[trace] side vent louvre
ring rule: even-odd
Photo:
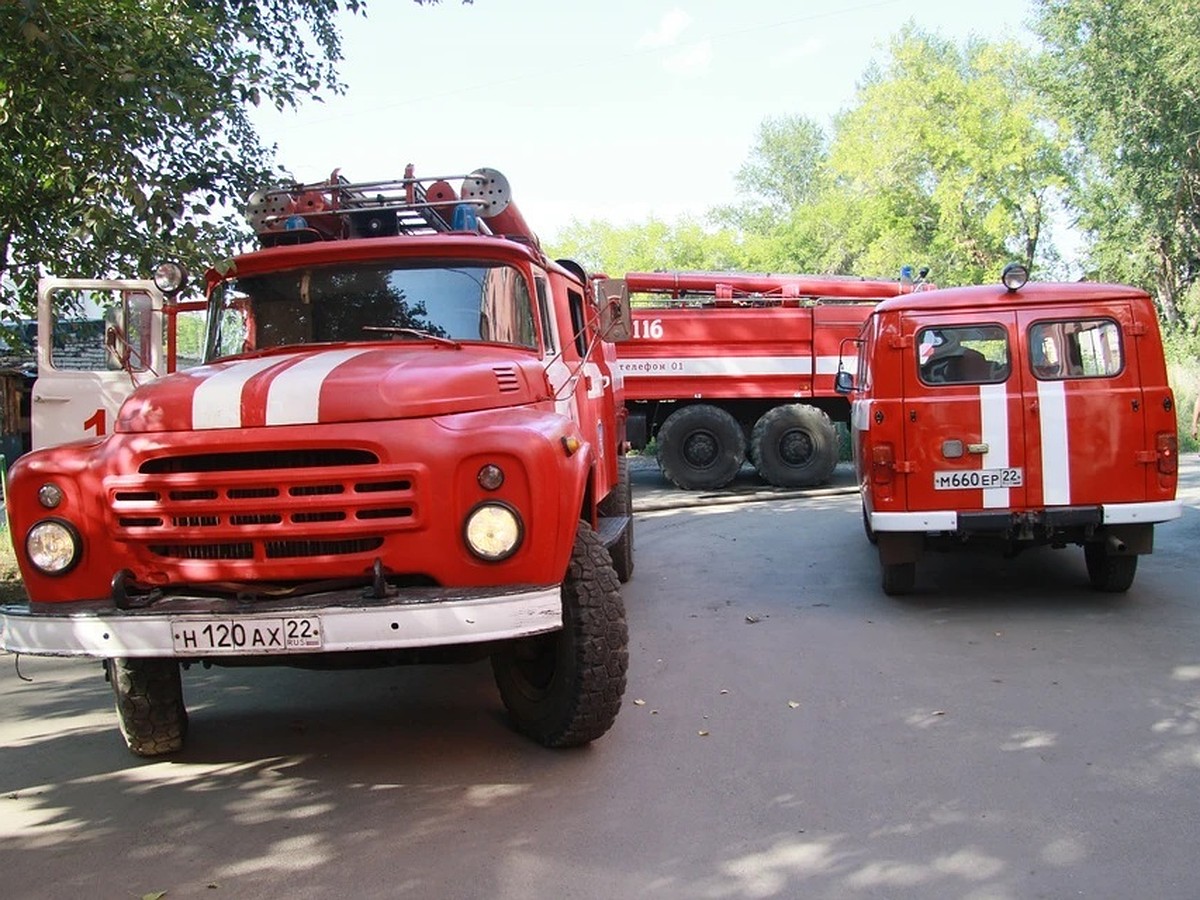
[[[500,392],[515,392],[520,390],[520,381],[516,369],[510,366],[499,366],[493,368],[497,381]]]

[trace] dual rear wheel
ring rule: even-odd
[[[741,424],[729,411],[710,404],[692,404],[673,411],[657,430],[658,460],[665,476],[680,488],[687,490],[715,490],[726,486],[734,480],[748,456],[762,478],[770,484],[781,487],[807,487],[828,482],[837,464],[838,444],[836,431],[826,412],[805,404],[787,404],[771,408],[758,419],[747,437]]]

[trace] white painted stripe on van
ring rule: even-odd
[[[1070,481],[1069,438],[1066,405],[1065,384],[1061,381],[1039,381],[1037,387],[1043,481],[1042,485],[1044,506],[1070,505]]]
[[[293,359],[294,355],[270,356],[240,362],[202,380],[193,393],[192,410],[193,429],[241,428],[241,398],[243,389],[249,380],[266,369]]]
[[[989,447],[982,457],[982,468],[987,469],[1008,468],[1010,455],[1007,393],[1005,384],[980,385],[981,441]],[[989,509],[1010,507],[1010,487],[983,489],[983,507]]]
[[[367,352],[367,349],[344,349],[321,352],[307,358],[282,372],[272,380],[268,388],[265,416],[265,425],[313,424],[319,421],[318,413],[320,390],[325,379],[336,367]]]

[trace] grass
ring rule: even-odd
[[[1188,452],[1200,449],[1200,444],[1191,437],[1191,425],[1192,413],[1197,396],[1200,396],[1200,361],[1168,361],[1168,377],[1176,399],[1179,439],[1181,452]]]
[[[7,525],[0,521],[0,602],[12,602],[26,599],[24,589]]]

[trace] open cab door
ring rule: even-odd
[[[37,377],[32,390],[31,416],[32,448],[38,449],[80,439],[105,437],[111,430],[121,404],[136,387],[175,369],[175,351],[176,309],[167,310],[168,301],[150,280],[78,279],[45,278],[38,284]],[[185,349],[193,342],[186,340],[179,351],[179,368],[199,362],[199,337],[194,350]],[[203,327],[190,323],[185,332],[202,335]]]

